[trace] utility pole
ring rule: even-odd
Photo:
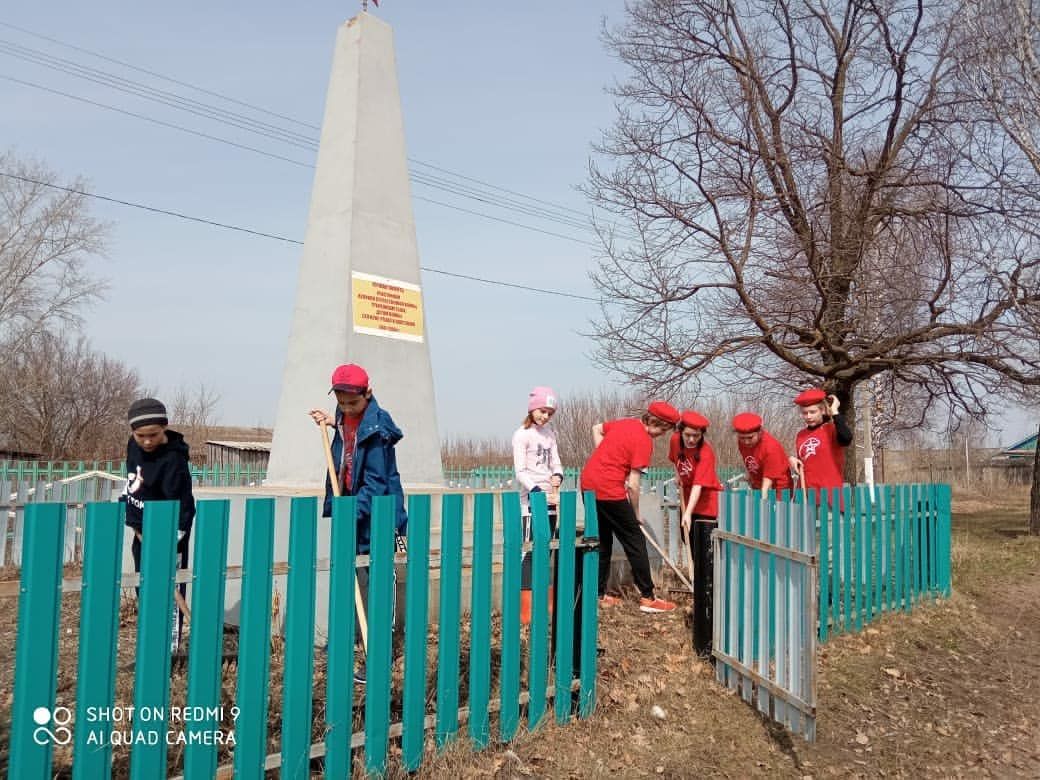
[[[875,485],[874,474],[874,457],[872,427],[873,395],[872,390],[868,389],[869,396],[868,401],[864,406],[863,425],[864,445],[864,457],[863,462],[865,479],[870,490],[870,494],[873,498]]]
[[[971,480],[969,449],[969,438],[966,430],[964,439],[965,455],[966,479],[966,484],[970,484]]]

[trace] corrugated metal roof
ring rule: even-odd
[[[271,442],[248,442],[226,441],[217,441],[207,440],[205,444],[219,446],[231,449],[246,451],[255,451],[270,452],[272,446]]]

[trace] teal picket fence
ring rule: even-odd
[[[760,492],[726,491],[721,497],[718,527],[714,532],[713,653],[716,659],[716,680],[739,694],[743,700],[763,714],[810,741],[814,741],[816,729],[816,628],[817,536],[812,508],[790,500],[763,501]]]
[[[23,482],[32,484],[64,480],[84,474],[98,471],[119,476],[125,476],[125,460],[82,461],[0,461],[0,481]],[[217,487],[259,485],[266,477],[266,468],[244,467],[240,464],[221,466],[190,465],[194,485]]]
[[[852,486],[827,492],[762,493],[748,490],[726,491],[721,495],[714,551],[713,640],[717,680],[737,691],[751,706],[812,741],[816,730],[816,647],[835,634],[859,631],[885,614],[910,611],[919,603],[951,595],[951,545],[950,486],[936,484]]]
[[[951,487],[943,484],[900,484],[896,485],[876,485],[874,492],[864,485],[833,491],[817,502],[812,493],[808,497],[816,512],[819,541],[819,566],[820,570],[818,630],[821,642],[835,634],[859,631],[882,615],[898,611],[909,612],[920,602],[950,595],[952,588],[951,547]]]
[[[371,555],[355,555],[356,507],[353,497],[335,498],[332,519],[322,519],[316,497],[198,501],[191,569],[175,571],[177,503],[156,501],[145,506],[142,576],[120,572],[125,532],[120,503],[94,503],[86,505],[86,553],[81,578],[63,578],[62,552],[67,516],[62,502],[29,505],[20,583],[0,583],[0,599],[18,598],[14,696],[11,712],[8,776],[96,778],[128,773],[130,777],[259,777],[276,768],[283,777],[348,776],[356,769],[378,777],[396,768],[387,761],[394,741],[400,771],[416,771],[431,754],[462,738],[477,748],[513,739],[521,729],[589,716],[596,701],[598,540],[594,500],[578,518],[578,495],[562,493],[557,538],[551,534],[544,495],[532,498],[534,542],[522,544],[518,494],[442,495],[438,512],[430,495],[409,495],[408,552],[395,552],[392,497],[373,501]],[[175,582],[189,582],[186,685],[171,692],[171,632]],[[355,643],[355,572],[368,568],[367,655]],[[529,628],[519,624],[521,554],[527,549],[534,557],[533,614]],[[121,632],[120,598],[139,586],[136,624]],[[75,666],[74,686],[58,691],[59,649],[68,645],[77,642],[76,659],[60,658],[64,669]],[[237,650],[227,658],[226,615],[237,615]],[[134,643],[133,669],[117,666],[120,641]],[[132,701],[116,697],[119,678],[133,675]],[[402,596],[403,643],[395,643],[395,604]],[[364,661],[368,684],[355,687],[352,670]],[[285,607],[281,635],[272,640],[273,618]],[[228,566],[230,548],[241,544],[241,565]],[[315,670],[324,656],[325,685],[315,685]],[[275,548],[287,551],[287,560],[275,562]],[[327,639],[315,626],[327,620]],[[277,675],[281,693],[270,687]],[[244,517],[230,517],[244,505]]]

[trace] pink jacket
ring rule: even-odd
[[[515,475],[519,484],[521,504],[526,513],[529,504],[528,497],[530,490],[536,486],[548,493],[551,489],[550,479],[555,473],[563,477],[563,469],[554,432],[546,425],[540,427],[533,425],[528,428],[519,428],[514,434],[512,440]]]

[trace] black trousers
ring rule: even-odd
[[[176,549],[178,570],[188,568],[190,528],[183,538],[177,544]],[[135,532],[132,542],[131,550],[134,563],[134,572],[141,573],[141,540]],[[176,635],[176,641],[178,645],[182,637],[184,616],[179,609],[175,607],[177,616]],[[186,583],[180,583],[177,587],[182,597],[186,599]],[[136,592],[139,597],[140,591],[137,587]]]
[[[599,523],[600,544],[599,573],[599,597],[605,594],[610,572],[613,541],[615,535],[622,546],[631,568],[635,584],[642,596],[646,598],[654,598],[654,589],[645,539],[631,503],[627,499],[610,501],[597,499],[596,504]]]
[[[532,590],[532,581],[533,551],[524,552],[521,564],[521,590]],[[523,515],[522,520],[523,525],[522,534],[522,542],[527,543],[533,541],[533,524],[531,515]],[[550,539],[555,538],[557,533],[557,512],[550,509],[548,516],[550,531]],[[550,561],[554,575],[556,571],[556,555],[554,551],[550,551]],[[554,576],[550,582],[550,588],[555,580]]]
[[[712,533],[717,527],[716,519],[700,518],[694,515],[690,536],[690,547],[691,559],[694,563],[693,632],[693,642],[695,653],[703,656],[710,655],[712,647],[713,615],[713,564]]]

